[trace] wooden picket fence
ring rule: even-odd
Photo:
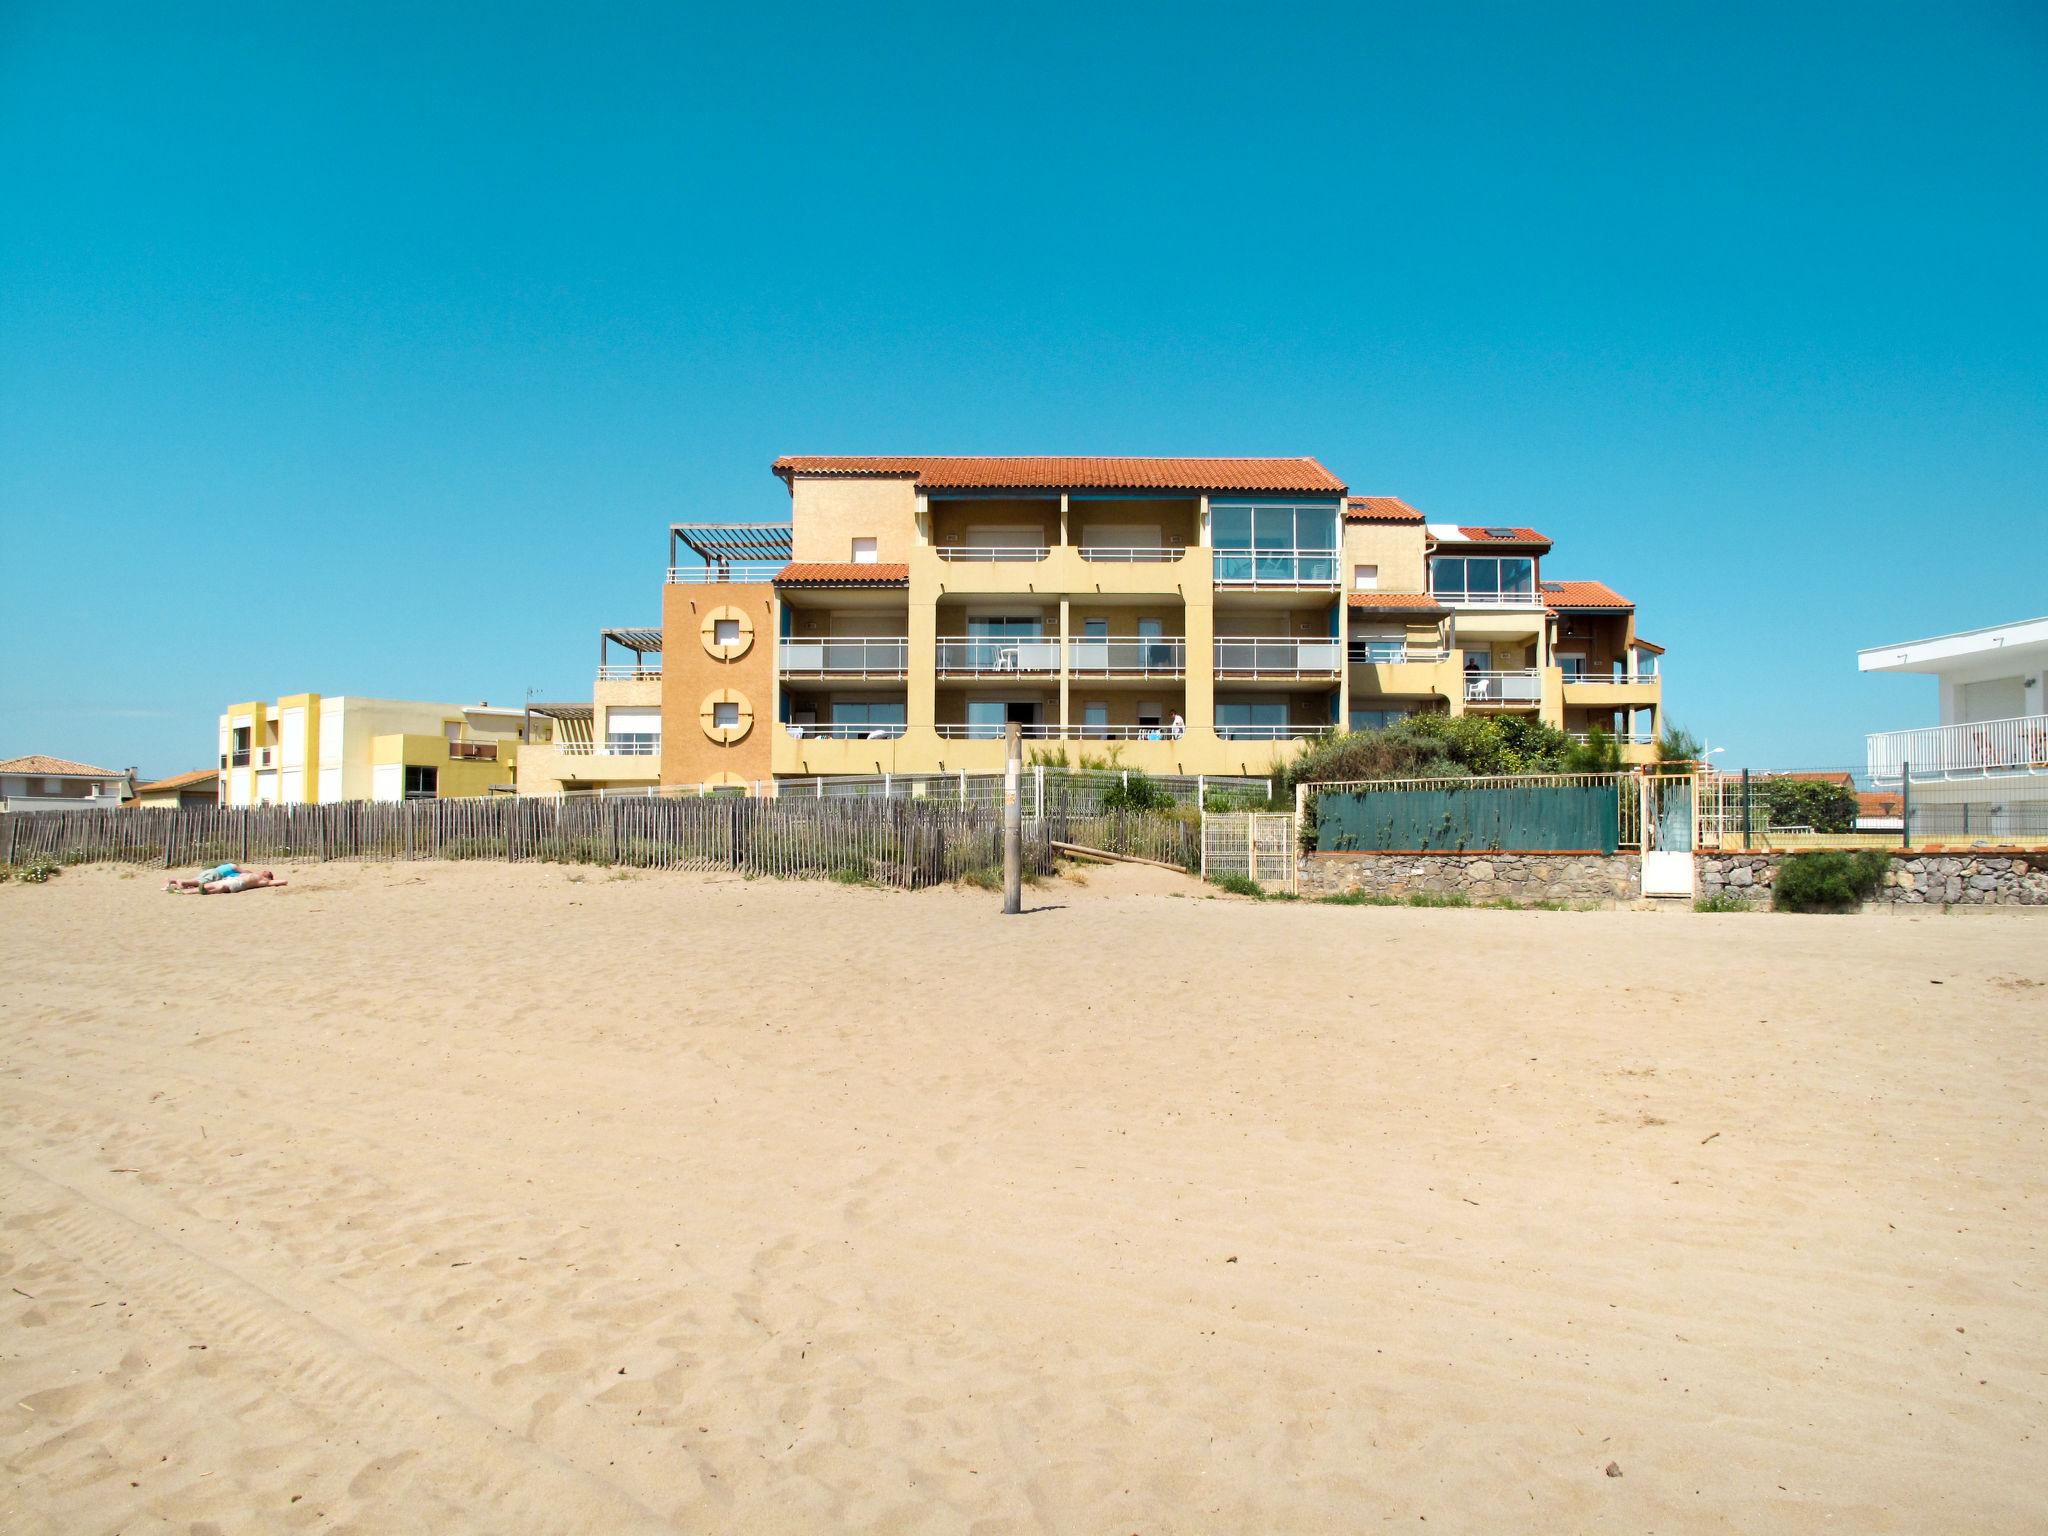
[[[517,797],[238,808],[159,808],[0,814],[0,863],[16,866],[41,856],[63,863],[110,862],[196,868],[224,862],[256,867],[286,861],[391,861],[425,859],[567,862],[687,870],[723,870],[774,877],[832,877],[910,889],[943,883],[1001,868],[1001,823],[995,806],[934,804],[912,800],[709,797],[689,798]],[[1169,815],[1092,813],[1028,818],[1025,826],[1026,872],[1050,874],[1056,839],[1197,867],[1200,835],[1191,823]]]

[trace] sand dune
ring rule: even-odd
[[[2048,1508],[2048,1324],[2041,1224],[2048,1173],[2048,927],[2026,914],[1855,919],[1345,909],[1189,899],[1174,876],[1118,869],[1040,888],[1016,921],[979,891],[918,894],[540,867],[301,867],[289,889],[214,901],[163,897],[150,876],[90,869],[0,892],[0,1521],[4,1531],[1342,1531],[2028,1531]]]

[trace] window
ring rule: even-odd
[[[870,739],[889,739],[902,735],[907,716],[905,701],[863,700],[835,700],[831,705],[831,721],[834,726],[848,728],[838,733],[844,735],[865,735]]]
[[[1439,597],[1482,603],[1525,603],[1534,600],[1534,560],[1521,556],[1485,557],[1445,556],[1431,561],[1432,592]]]
[[[1377,590],[1379,583],[1378,566],[1371,564],[1359,564],[1354,566],[1353,590]]]
[[[736,729],[739,724],[739,705],[735,702],[726,701],[713,703],[713,724],[715,729]]]
[[[252,728],[247,726],[238,726],[233,729],[232,738],[232,766],[248,766],[251,755],[251,738]]]
[[[1156,702],[1140,702],[1136,708],[1136,721],[1139,727],[1147,729],[1157,728],[1163,725],[1165,716],[1163,706]]]
[[[740,643],[741,637],[739,619],[716,619],[713,626],[714,636],[714,644],[720,646],[734,646]]]
[[[462,737],[462,723],[458,721],[444,721],[444,732],[446,740],[451,744],[459,742]]]
[[[867,564],[878,563],[878,540],[872,537],[856,537],[851,540],[852,562],[858,564]]]
[[[1270,739],[1284,734],[1287,725],[1288,703],[1283,700],[1271,701],[1218,701],[1215,707],[1217,733],[1224,739]]]
[[[1352,731],[1384,730],[1407,718],[1412,711],[1404,708],[1355,708],[1350,711],[1349,724]]]
[[[605,750],[614,754],[649,756],[659,755],[661,740],[661,715],[658,706],[616,706],[607,710],[605,720],[606,739]]]
[[[404,772],[404,794],[407,799],[432,798],[438,795],[438,769],[434,766],[424,766],[406,765]]]
[[[1107,618],[1089,618],[1084,620],[1083,629],[1083,636],[1087,639],[1107,639],[1109,631]]]
[[[1583,654],[1569,653],[1559,653],[1557,657],[1563,680],[1568,681],[1576,681],[1585,679],[1587,675],[1587,660]]]
[[[1636,675],[1640,678],[1652,678],[1657,676],[1658,672],[1659,659],[1655,652],[1638,651],[1636,657]]]
[[[1100,738],[1108,736],[1109,712],[1107,703],[1103,701],[1086,702],[1083,707],[1083,721],[1084,733]]]
[[[1266,502],[1219,503],[1211,501],[1211,541],[1215,549],[1215,579],[1226,582],[1334,582],[1337,578],[1337,523],[1335,503]]]

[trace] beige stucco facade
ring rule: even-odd
[[[232,806],[329,803],[428,796],[453,799],[514,789],[524,724],[520,708],[301,693],[231,705],[219,718],[220,804]]]

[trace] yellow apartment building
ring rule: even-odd
[[[526,719],[523,709],[305,693],[232,705],[219,716],[220,804],[228,806],[465,797],[512,790]]]
[[[662,627],[660,783],[736,783],[824,776],[999,771],[1006,725],[1017,722],[1035,755],[1176,774],[1268,774],[1311,738],[1343,727],[1378,727],[1418,711],[1524,715],[1579,734],[1599,725],[1621,741],[1625,761],[1650,761],[1662,714],[1660,648],[1636,635],[1633,605],[1601,582],[1547,578],[1551,540],[1530,527],[1433,524],[1397,497],[1357,496],[1314,458],[1186,458],[788,456],[774,465],[791,498],[787,524],[675,524]]]
[[[663,702],[663,631],[658,628],[618,628],[601,629],[599,656],[590,702],[538,702],[527,705],[529,720],[519,764],[519,791],[523,794],[648,791],[662,782]]]

